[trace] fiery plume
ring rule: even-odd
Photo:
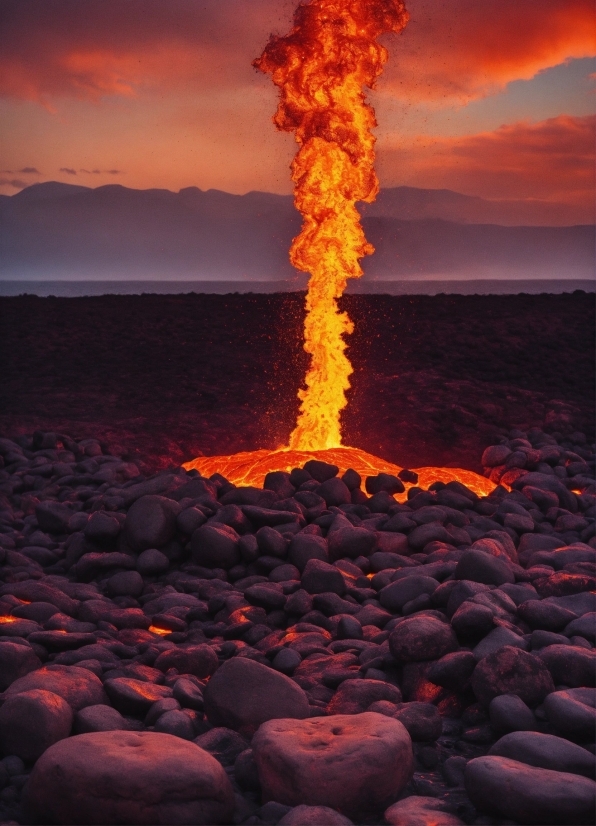
[[[347,279],[362,276],[359,259],[375,250],[366,240],[355,203],[375,200],[379,185],[374,169],[374,110],[365,102],[364,87],[373,88],[388,56],[387,50],[376,41],[382,33],[402,31],[408,19],[403,0],[312,0],[297,7],[292,31],[285,37],[272,36],[262,55],[253,65],[270,76],[280,89],[280,104],[273,121],[280,130],[293,131],[300,147],[292,165],[292,178],[295,183],[295,204],[304,217],[302,232],[294,239],[289,256],[295,268],[311,273],[307,293],[304,348],[312,357],[305,381],[307,387],[298,392],[302,407],[288,446],[296,450],[319,450],[341,446],[340,412],[346,405],[346,393],[352,368],[345,354],[344,335],[352,332],[353,326],[347,314],[339,311],[337,301],[346,287]]]

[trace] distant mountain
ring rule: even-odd
[[[94,189],[51,182],[31,186],[11,197],[0,198],[0,277],[7,279],[138,279],[268,280],[289,279],[296,275],[288,260],[288,246],[300,229],[301,220],[290,197],[254,191],[241,196],[215,190],[203,191],[191,186],[176,193],[160,189],[136,190],[113,184]],[[377,252],[363,262],[367,278],[593,278],[594,268],[594,226],[506,226],[482,221],[493,203],[446,190],[423,190],[401,187],[382,191],[376,204],[362,205],[363,221],[367,235]]]

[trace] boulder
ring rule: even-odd
[[[503,558],[492,555],[481,550],[469,550],[464,552],[458,562],[455,572],[455,578],[459,580],[467,580],[480,583],[497,586],[507,583],[515,583],[515,577],[510,564]]]
[[[302,719],[308,716],[309,710],[308,698],[303,690],[287,676],[260,663],[244,658],[234,658],[225,662],[210,679],[204,691],[204,705],[207,718],[213,726],[222,726],[236,730],[251,732],[255,730],[266,721],[281,718],[291,718]]]
[[[485,756],[470,760],[465,769],[465,787],[472,802],[478,809],[492,813],[497,812],[500,816],[525,824],[593,824],[595,815],[596,783],[592,780],[573,774],[532,767],[519,761],[497,756]]]
[[[278,826],[352,826],[352,821],[347,818],[335,810],[325,806],[310,806],[302,804],[293,808],[278,821]]]
[[[574,688],[579,687],[591,687],[596,685],[596,651],[573,645],[559,645],[555,644],[541,648],[537,654],[550,672],[556,685],[561,684]]]
[[[439,826],[464,826],[464,822],[455,814],[449,811],[443,801],[430,797],[412,795],[394,804],[385,811],[384,818],[388,826]]]
[[[310,559],[307,563],[301,577],[301,583],[304,590],[311,595],[329,592],[342,596],[346,593],[347,588],[346,583],[339,569],[330,564],[318,559]]]
[[[30,645],[17,643],[8,640],[4,641],[0,641],[0,691],[4,691],[17,679],[41,667],[41,662],[33,650]]]
[[[147,495],[141,497],[134,502],[127,513],[124,529],[127,541],[132,548],[137,551],[143,551],[150,548],[158,548],[163,546],[174,536],[176,528],[176,517],[180,507],[171,500],[158,495]]]
[[[73,712],[67,702],[56,694],[45,690],[35,689],[8,697],[0,709],[0,750],[3,755],[16,755],[26,761],[34,761],[55,743],[69,736],[73,721]]]
[[[13,682],[5,692],[5,697],[36,689],[40,689],[51,692],[63,698],[69,705],[73,711],[77,711],[87,706],[107,703],[108,701],[101,682],[96,675],[86,669],[75,666],[53,665],[47,665],[20,678]]]
[[[421,661],[438,659],[446,654],[458,649],[458,642],[454,632],[450,625],[433,616],[419,615],[401,621],[391,632],[389,638],[389,647],[394,658],[399,662]]]
[[[489,750],[489,754],[516,760],[528,765],[560,772],[578,774],[593,779],[596,772],[596,758],[587,750],[565,739],[548,734],[535,731],[516,731],[506,735],[496,742]]]
[[[596,725],[596,692],[590,688],[572,688],[567,690],[562,690],[551,693],[545,700],[544,707],[548,720],[555,730],[565,737],[585,742],[593,742]]]
[[[233,528],[222,524],[215,525],[204,525],[195,530],[191,538],[191,551],[193,562],[198,565],[210,568],[231,568],[240,561],[239,540],[239,535]]]
[[[75,713],[74,722],[74,734],[83,734],[93,732],[104,732],[109,731],[128,730],[129,726],[124,717],[114,708],[110,706],[101,704],[86,707]]]
[[[355,821],[381,812],[399,796],[410,778],[413,762],[411,739],[403,725],[397,721],[379,714],[369,712],[356,715],[336,715],[305,720],[271,720],[260,727],[252,742],[264,799],[296,806],[301,804],[333,808]]]
[[[358,714],[367,710],[371,704],[380,701],[386,701],[396,704],[401,703],[402,697],[400,689],[389,683],[379,680],[363,679],[361,680],[344,680],[336,691],[327,708],[329,714],[334,715]]]
[[[200,679],[211,676],[218,667],[218,658],[212,647],[206,644],[201,644],[174,648],[161,652],[154,663],[154,667],[166,673],[170,668],[176,668],[180,674],[192,674]]]
[[[554,684],[551,675],[539,657],[512,646],[505,646],[479,661],[472,675],[472,688],[479,702],[487,706],[494,697],[504,694],[516,694],[529,706],[535,706],[542,702],[547,695],[554,691]]]
[[[24,790],[24,808],[31,823],[85,824],[230,824],[234,808],[234,792],[223,767],[211,756],[193,743],[163,733],[111,731],[83,734],[66,739],[49,748],[37,762]]]

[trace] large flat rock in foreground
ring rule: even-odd
[[[234,807],[234,793],[224,769],[212,756],[194,744],[173,736],[161,733],[112,731],[82,734],[61,741],[47,750],[37,762],[25,789],[25,808],[29,822],[48,824],[216,824],[230,823]]]

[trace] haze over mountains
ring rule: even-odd
[[[165,190],[133,190],[115,184],[92,189],[49,181],[28,187],[12,197],[0,196],[0,279],[94,280],[138,279],[239,280],[260,281],[296,278],[296,272],[289,263],[288,250],[292,237],[299,232],[301,221],[290,197],[255,191],[241,196],[215,190],[203,191],[191,186],[176,193]],[[365,230],[377,253],[363,261],[366,279],[591,279],[594,274],[594,225],[573,225],[573,211],[564,205],[521,201],[495,202],[450,191],[401,187],[383,190],[374,204],[361,204]]]

